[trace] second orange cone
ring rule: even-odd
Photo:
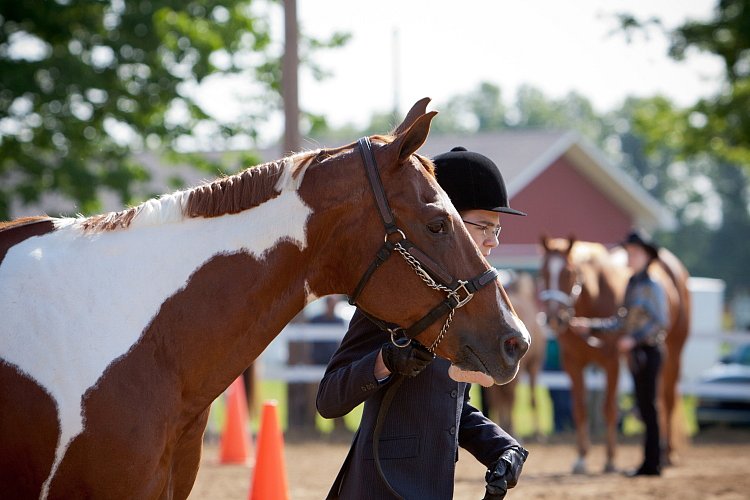
[[[283,452],[283,436],[279,421],[276,401],[266,401],[263,406],[257,442],[255,469],[249,499],[254,500],[288,500],[289,496]]]

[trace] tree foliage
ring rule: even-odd
[[[146,169],[136,161],[132,153],[146,149],[169,149],[199,137],[219,145],[227,138],[239,135],[256,138],[258,122],[279,106],[280,50],[273,42],[269,17],[270,9],[279,8],[272,0],[199,0],[189,1],[159,0],[52,0],[40,2],[0,2],[0,219],[8,218],[12,202],[30,204],[49,194],[74,201],[82,213],[99,210],[100,187],[116,192],[124,202],[130,202],[138,185],[149,177]],[[242,103],[245,112],[221,123],[202,108],[195,89],[209,77],[235,75],[247,81],[249,89]],[[317,48],[341,45],[347,37],[336,33],[327,42],[302,37],[306,45],[300,51],[308,61]],[[322,73],[321,69],[312,65],[313,72]]]
[[[648,171],[660,173],[662,178],[669,180],[668,169],[682,173],[682,195],[670,200],[666,190],[661,198],[673,207],[682,223],[676,232],[665,236],[672,241],[683,258],[692,264],[691,270],[722,278],[726,281],[730,292],[750,285],[750,275],[744,262],[750,253],[750,193],[747,186],[750,173],[750,45],[750,0],[718,0],[710,19],[690,21],[666,33],[670,40],[670,55],[678,61],[688,57],[692,49],[720,57],[724,67],[723,85],[715,95],[697,100],[694,104],[681,110],[663,97],[641,101],[631,109],[633,132],[641,141]],[[661,24],[658,19],[642,21],[624,13],[620,16],[624,30],[641,29],[646,25]],[[709,207],[719,208],[718,221],[711,227],[704,211]]]

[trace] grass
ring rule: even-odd
[[[520,437],[533,436],[535,429],[534,418],[530,403],[531,392],[528,384],[520,383],[517,387],[516,404],[513,411],[514,434]],[[261,381],[260,392],[257,400],[261,403],[268,400],[277,400],[280,422],[285,431],[287,427],[287,385],[280,381]],[[552,404],[547,388],[539,386],[536,390],[536,396],[539,409],[539,424],[543,435],[550,435],[553,429]],[[618,404],[623,412],[622,433],[627,436],[640,434],[643,430],[643,425],[632,412],[633,402],[632,396],[622,395]],[[698,429],[695,420],[695,398],[687,396],[682,398],[682,408],[680,417],[688,435],[694,435]],[[224,398],[220,397],[213,403],[209,420],[209,430],[220,435],[225,417]],[[354,430],[358,427],[362,413],[362,404],[344,418],[349,429]],[[317,428],[323,433],[331,433],[334,421],[325,419],[317,414],[316,421]],[[479,387],[474,385],[470,392],[472,404],[479,407],[480,396]],[[259,425],[259,419],[256,415],[251,421],[251,429],[256,432]]]

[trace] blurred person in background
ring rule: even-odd
[[[626,289],[624,302],[617,315],[609,318],[589,318],[577,317],[572,319],[570,325],[574,332],[581,335],[624,333],[618,342],[618,350],[628,357],[628,364],[633,378],[636,403],[646,429],[644,441],[644,458],[640,467],[626,473],[629,477],[644,476],[657,476],[661,474],[661,445],[658,410],[656,401],[659,375],[662,365],[664,353],[664,342],[669,325],[668,304],[665,291],[649,274],[649,266],[658,256],[658,246],[644,233],[633,231],[627,235],[622,244],[628,254],[628,265],[633,272]]]

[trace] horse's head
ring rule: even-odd
[[[348,182],[335,189],[337,221],[332,231],[345,231],[344,244],[335,249],[341,256],[332,269],[342,280],[341,285],[363,311],[395,329],[395,339],[405,334],[416,339],[439,355],[453,362],[452,374],[457,378],[469,376],[458,371],[479,372],[472,375],[481,383],[506,383],[516,375],[520,359],[528,349],[529,335],[524,325],[517,317],[496,275],[475,245],[448,197],[436,181],[431,161],[414,153],[426,139],[434,112],[426,113],[427,98],[416,104],[392,135],[372,137],[365,141],[332,151],[319,164],[330,162],[330,168],[349,168]],[[306,175],[313,174],[314,166]]]
[[[565,331],[574,312],[575,303],[582,290],[582,284],[580,274],[571,257],[571,251],[575,243],[575,237],[551,239],[542,235],[541,242],[544,254],[540,271],[541,289],[539,295],[542,302],[547,324],[552,330],[559,334]]]

